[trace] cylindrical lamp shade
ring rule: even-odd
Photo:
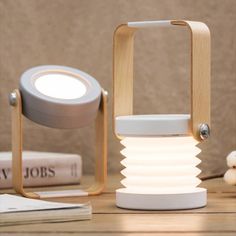
[[[22,98],[22,104],[23,114],[28,118],[36,123],[55,128],[79,128],[90,124],[96,117],[101,97],[101,88],[98,82],[93,77],[86,73],[77,69],[63,66],[48,65],[46,66],[40,66],[29,69],[20,77],[20,90]]]
[[[189,133],[190,115],[132,115],[130,116],[122,116],[116,118],[116,132],[122,137],[121,144],[125,147],[120,153],[125,157],[120,163],[126,168],[121,171],[125,178],[120,183],[125,187],[116,191],[116,198],[117,206],[122,208],[139,209],[160,209],[164,210],[173,209],[181,209],[201,207],[206,205],[206,190],[201,188],[197,187],[201,182],[197,176],[202,172],[196,167],[201,161],[196,156],[202,151],[196,146],[198,143]]]
[[[120,143],[126,147],[121,151],[122,155],[126,157],[121,163],[126,167],[121,173],[127,178],[122,181],[122,183],[125,187],[131,190],[136,191],[142,190],[150,192],[173,193],[180,193],[194,190],[197,185],[201,182],[196,176],[201,172],[196,166],[201,162],[196,156],[202,151],[195,146],[198,142],[194,140],[190,135],[185,137],[154,137],[146,138],[138,137],[130,138],[132,137],[124,138]]]

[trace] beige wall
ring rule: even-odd
[[[225,157],[227,153],[236,148],[236,64],[235,56],[236,46],[235,38],[236,18],[236,1],[232,0],[187,0],[139,0],[135,1],[113,0],[63,0],[0,0],[0,136],[0,150],[10,150],[10,112],[7,100],[8,93],[17,86],[20,75],[27,68],[43,64],[56,64],[76,67],[93,75],[110,94],[109,109],[109,172],[116,172],[121,168],[119,163],[121,159],[119,152],[121,146],[112,134],[111,123],[112,77],[112,34],[118,24],[129,21],[168,19],[186,19],[206,22],[211,30],[212,40],[212,138],[201,146],[203,151],[200,157],[203,162],[201,166],[205,174],[219,173],[225,170]],[[141,31],[137,36],[135,52],[135,113],[172,113],[189,112],[189,65],[188,42],[189,36],[185,30],[179,29],[160,29]],[[81,152],[84,159],[84,171],[90,173],[93,169],[93,127],[88,127],[77,131],[63,130],[56,130],[38,126],[25,119],[25,124],[24,149],[69,152]]]

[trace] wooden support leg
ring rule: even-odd
[[[96,195],[102,192],[105,186],[107,177],[107,125],[108,127],[107,120],[107,94],[103,89],[102,93],[100,105],[98,113],[96,120],[96,146],[95,167],[95,184],[86,190],[87,191],[89,195]]]
[[[26,197],[33,198],[38,198],[40,197],[36,194],[31,192],[25,192],[23,186],[23,177],[22,156],[22,145],[23,141],[22,128],[22,103],[21,96],[19,90],[14,90],[15,102],[15,104],[12,104],[12,112],[11,110],[12,118],[12,179],[13,187],[17,193],[18,193]]]

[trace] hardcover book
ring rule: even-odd
[[[43,152],[27,151],[23,151],[23,168],[24,182],[24,186],[28,187],[47,186],[57,185],[78,184],[80,183],[82,172],[82,163],[81,156],[76,154],[67,154],[59,153]],[[11,152],[0,152],[0,189],[8,188],[12,188],[12,174],[11,170],[12,156]]]

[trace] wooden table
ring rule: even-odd
[[[115,205],[115,196],[114,191],[119,185],[120,176],[111,176],[109,179],[108,187],[104,194],[94,197],[72,198],[55,199],[56,201],[73,202],[73,203],[91,201],[93,208],[93,219],[88,221],[83,221],[60,223],[37,224],[0,227],[0,235],[11,235],[17,233],[17,235],[43,235],[47,233],[52,236],[57,235],[109,235],[153,235],[160,233],[162,235],[187,235],[191,236],[198,235],[232,235],[236,236],[236,187],[226,185],[222,179],[215,179],[204,181],[201,185],[208,189],[208,203],[207,207],[193,210],[175,211],[136,211],[119,209]],[[83,179],[88,182],[90,178]]]

